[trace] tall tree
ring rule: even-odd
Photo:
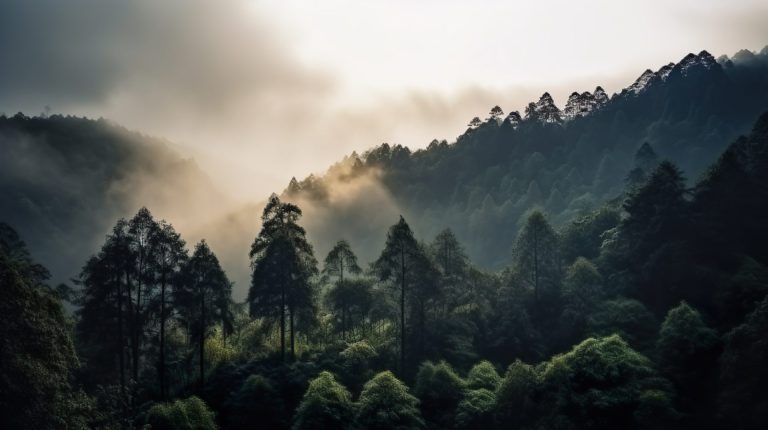
[[[124,219],[119,219],[107,237],[98,254],[90,258],[82,269],[77,282],[81,287],[76,303],[80,306],[76,312],[78,319],[76,330],[81,352],[87,364],[89,377],[93,383],[109,384],[112,380],[116,355],[121,392],[125,397],[127,361],[126,357],[127,335],[132,332],[132,320],[127,313],[129,300],[128,281],[132,273],[125,270],[132,255],[129,247],[128,222]]]
[[[142,349],[142,344],[146,335],[146,330],[148,311],[147,307],[155,291],[155,247],[157,243],[156,237],[159,233],[159,227],[147,207],[142,207],[138,212],[128,223],[128,241],[129,252],[124,260],[127,266],[125,271],[131,331],[130,336],[132,364],[132,376],[134,380],[138,380]]]
[[[661,314],[685,297],[684,288],[687,267],[691,264],[685,238],[690,223],[688,217],[689,205],[685,197],[687,192],[681,171],[672,163],[666,161],[659,164],[644,184],[632,191],[624,204],[626,215],[618,226],[615,236],[606,241],[601,257],[601,263],[612,275],[608,281],[624,287],[627,292],[650,306],[657,314]]]
[[[194,252],[184,268],[184,281],[179,283],[175,293],[175,301],[180,315],[186,322],[189,327],[196,327],[196,332],[193,336],[199,349],[199,374],[201,387],[204,381],[205,373],[205,342],[209,329],[216,324],[222,324],[226,330],[232,318],[230,309],[232,285],[221,267],[217,258],[204,240],[195,246]]]
[[[72,390],[70,383],[71,372],[80,366],[67,329],[67,322],[62,305],[54,293],[46,288],[40,288],[42,279],[38,275],[43,272],[41,266],[31,260],[22,240],[5,241],[10,235],[18,239],[13,229],[0,222],[0,231],[9,236],[0,237],[0,388],[0,428],[85,428],[89,426],[72,421],[77,418],[72,409],[82,398]]]
[[[314,288],[310,278],[317,273],[317,264],[312,247],[307,241],[305,230],[297,223],[302,214],[299,207],[291,203],[281,202],[277,195],[273,194],[266,205],[262,217],[262,229],[252,244],[250,253],[252,277],[248,298],[250,313],[254,316],[271,318],[278,317],[281,343],[281,357],[285,361],[286,341],[286,317],[289,318],[291,358],[295,358],[295,326],[297,315],[311,315],[314,307]]]
[[[446,312],[452,308],[465,302],[466,297],[471,291],[467,286],[470,263],[463,247],[459,242],[451,229],[447,228],[438,234],[430,245],[429,249],[436,267],[440,273],[441,297]]]
[[[514,266],[519,274],[533,291],[535,303],[539,305],[543,295],[550,297],[556,293],[562,274],[557,235],[546,219],[543,213],[535,210],[528,218],[518,237],[514,247]]]
[[[374,293],[372,287],[372,280],[364,278],[341,281],[337,282],[327,293],[325,297],[326,304],[333,310],[338,313],[339,325],[343,340],[346,336],[357,324],[363,324],[374,306]]]
[[[170,295],[167,290],[170,286],[179,284],[181,280],[181,273],[187,258],[185,243],[171,225],[163,221],[159,225],[159,230],[155,237],[155,260],[154,265],[157,270],[157,278],[160,284],[159,311],[160,328],[159,333],[159,352],[158,373],[161,399],[165,400],[167,396],[166,363],[166,323],[168,316],[168,307],[167,300]]]
[[[388,231],[384,250],[372,266],[381,281],[387,282],[399,291],[400,329],[400,371],[404,373],[405,367],[406,347],[406,295],[415,287],[418,276],[417,269],[426,257],[405,220],[401,215],[398,223],[392,226]]]
[[[327,276],[336,276],[339,283],[343,282],[345,273],[348,273],[356,275],[361,273],[362,271],[357,262],[357,258],[351,249],[349,243],[345,240],[340,240],[327,255],[324,262],[323,274]]]

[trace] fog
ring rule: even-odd
[[[248,281],[247,249],[257,232],[262,202],[272,192],[282,192],[290,178],[325,173],[327,167],[344,156],[386,142],[420,148],[435,138],[453,141],[474,115],[484,118],[491,107],[498,104],[506,111],[519,110],[548,90],[562,108],[571,91],[592,91],[599,84],[610,93],[630,84],[644,69],[679,60],[686,53],[707,49],[716,55],[733,53],[742,48],[759,49],[768,39],[768,7],[759,1],[699,2],[563,2],[545,6],[495,1],[482,5],[459,1],[392,4],[335,0],[314,3],[264,0],[169,0],[160,2],[151,0],[9,0],[0,2],[0,113],[56,113],[103,117],[134,130],[163,138],[180,161],[147,167],[149,158],[131,165],[135,170],[108,184],[109,217],[129,216],[142,205],[176,225],[190,243],[206,236],[243,293]],[[383,243],[386,230],[402,211],[379,183],[375,171],[353,183],[331,176],[330,211],[310,202],[298,202],[305,210],[305,223],[320,259],[337,239],[346,237],[368,262]],[[35,154],[25,172],[54,171],[73,193],[82,179],[69,175],[66,164],[50,169],[51,154]],[[108,225],[85,226],[91,249],[108,232]],[[359,237],[381,237],[381,243],[356,243]],[[62,239],[75,234],[60,231]]]

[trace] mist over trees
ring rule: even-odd
[[[55,284],[11,225],[0,222],[0,424],[3,428],[302,429],[327,428],[358,429],[764,429],[768,423],[767,400],[768,245],[768,113],[761,115],[748,134],[737,138],[694,177],[691,168],[675,162],[675,155],[715,151],[716,140],[701,140],[694,148],[660,144],[663,135],[676,134],[668,128],[655,139],[638,139],[639,122],[653,115],[632,107],[666,96],[668,125],[682,113],[677,96],[706,110],[715,108],[687,85],[755,78],[763,65],[748,71],[702,54],[648,75],[608,102],[599,92],[574,95],[563,112],[547,96],[532,104],[515,126],[499,107],[454,144],[438,143],[415,154],[403,147],[380,147],[351,162],[349,181],[376,164],[385,184],[406,200],[417,196],[420,207],[390,219],[373,255],[365,258],[347,228],[319,256],[307,227],[316,213],[303,211],[302,203],[322,202],[334,192],[322,178],[293,182],[288,193],[270,196],[242,254],[250,272],[247,300],[233,300],[233,283],[218,258],[219,248],[204,239],[191,246],[169,220],[159,220],[144,206],[129,218],[110,217],[112,225],[70,284]],[[502,183],[511,195],[526,190],[506,213],[494,205]],[[559,143],[577,129],[593,136],[568,153]],[[504,262],[499,270],[488,269],[470,249],[486,243],[485,253]],[[579,177],[593,170],[590,205],[582,205]],[[733,127],[758,103],[719,114]],[[554,182],[568,206],[541,203]],[[482,225],[480,230],[455,229],[446,219],[468,215],[466,223]],[[674,123],[680,135],[702,137],[693,125]],[[622,135],[633,142],[609,144],[600,139]],[[491,165],[501,159],[520,164],[518,170]],[[509,133],[515,145],[495,140],[496,133]],[[478,217],[471,209],[495,211],[495,218]],[[700,126],[701,114],[688,112],[686,121]],[[661,125],[650,120],[643,134]],[[726,97],[711,85],[712,97]],[[550,170],[556,159],[565,167]],[[472,232],[472,245],[461,237]]]

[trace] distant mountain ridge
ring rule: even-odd
[[[446,226],[453,229],[474,261],[487,268],[499,268],[509,264],[512,245],[522,218],[533,208],[542,208],[555,224],[562,224],[622,194],[630,171],[641,174],[649,169],[647,157],[634,157],[639,147],[677,163],[693,180],[738,136],[747,132],[761,112],[768,111],[768,48],[758,53],[745,51],[715,60],[707,52],[687,55],[680,61],[643,74],[627,88],[610,96],[602,88],[572,93],[561,110],[548,93],[530,104],[524,113],[496,111],[469,128],[452,142],[433,140],[426,149],[413,151],[402,145],[382,144],[361,154],[353,153],[321,175],[291,181],[282,196],[299,203],[306,214],[302,219],[317,255],[323,256],[338,239],[347,238],[363,262],[374,260],[382,248],[387,229],[402,213],[421,240],[429,240]],[[155,215],[173,223],[189,243],[205,236],[235,283],[236,296],[243,297],[248,284],[247,249],[258,230],[259,202],[222,215],[228,196],[216,188],[191,158],[181,156],[169,142],[129,131],[107,121],[63,116],[37,117],[0,116],[0,219],[17,229],[37,259],[51,269],[57,282],[76,275],[88,256],[95,252],[117,217],[132,215],[140,206],[148,206]]]
[[[636,169],[635,153],[645,142],[657,153],[659,160],[668,159],[678,164],[691,179],[696,179],[736,137],[748,131],[761,113],[768,110],[768,51],[767,47],[758,53],[748,51],[717,59],[706,51],[684,56],[679,62],[666,64],[655,71],[646,70],[629,86],[609,97],[600,86],[593,92],[573,92],[561,111],[549,93],[528,104],[523,115],[514,110],[505,116],[497,106],[486,121],[473,120],[467,130],[452,143],[435,140],[425,149],[413,151],[402,145],[382,144],[360,155],[353,153],[319,177],[312,175],[301,181],[293,180],[283,193],[285,197],[320,209],[331,220],[338,204],[329,190],[340,182],[351,185],[359,177],[375,177],[394,202],[388,211],[403,213],[423,240],[429,239],[444,227],[451,227],[466,245],[470,256],[483,266],[497,268],[507,264],[511,256],[511,246],[522,218],[533,207],[544,209],[555,224],[562,224],[620,195],[625,188],[629,172]],[[371,225],[348,230],[349,241],[371,242],[367,237],[384,236],[383,226]],[[309,230],[329,241],[332,234],[345,235],[330,223],[311,226]],[[348,219],[354,212],[364,217],[369,211],[345,201],[343,211]],[[362,249],[364,259],[375,255]]]

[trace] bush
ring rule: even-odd
[[[385,371],[378,374],[372,379],[366,383],[359,398],[356,419],[357,425],[361,428],[368,430],[415,430],[424,428],[424,423],[418,409],[419,400],[408,392],[408,388],[389,371]]]
[[[487,361],[482,361],[471,368],[467,376],[467,387],[473,390],[484,389],[495,391],[501,382],[501,378],[493,364]]]
[[[197,397],[193,396],[183,400],[177,400],[171,403],[161,403],[153,405],[149,410],[147,414],[146,422],[152,430],[214,430],[218,428],[215,422],[214,414],[202,400]]]
[[[331,373],[324,371],[311,381],[302,401],[297,409],[292,430],[333,429],[341,430],[350,428],[354,415],[353,405],[349,391],[335,380]]]

